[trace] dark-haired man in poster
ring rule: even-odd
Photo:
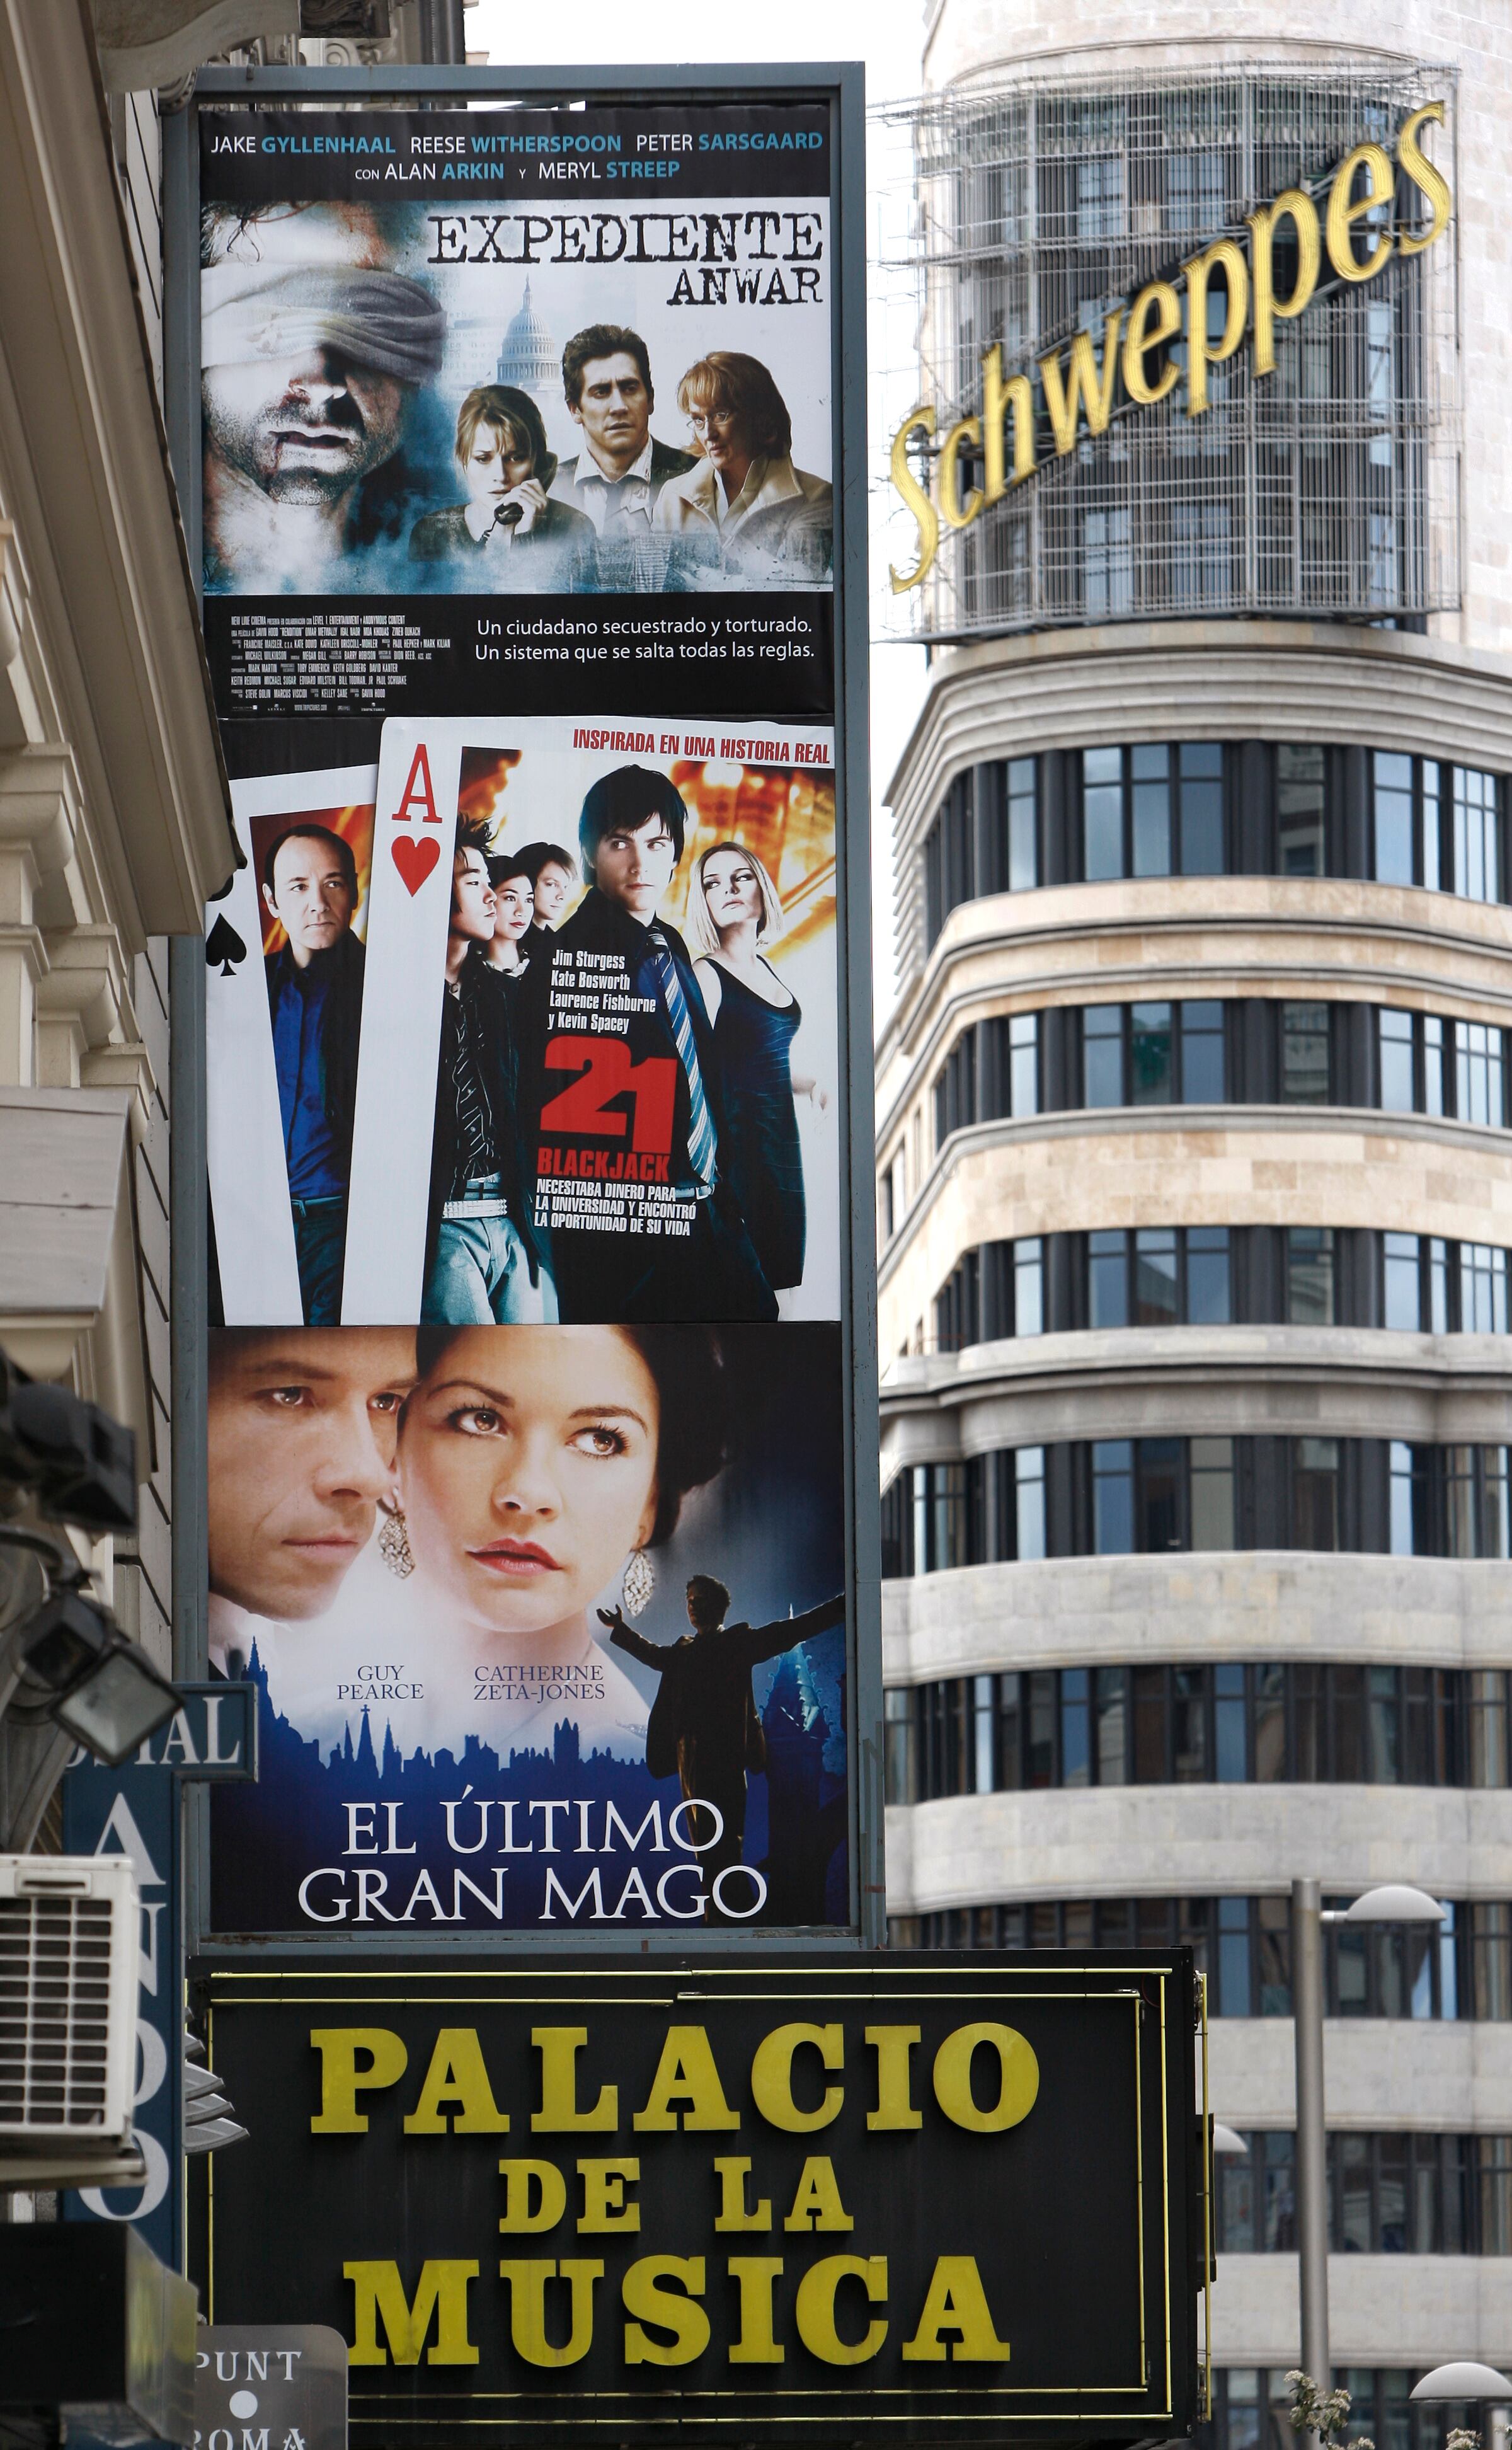
[[[540,1113],[541,1172],[550,1171],[560,1127],[552,1115],[574,1070],[581,1073],[591,1051],[606,1061],[628,1059],[632,1078],[665,1083],[667,1122],[653,1177],[656,1195],[642,1201],[628,1224],[581,1222],[553,1235],[553,1263],[563,1320],[588,1322],[774,1320],[779,1309],[720,1162],[722,1111],[712,1034],[690,955],[679,932],[658,913],[684,850],[687,806],[668,775],[631,764],[601,776],[585,796],[579,826],[581,862],[589,891],[530,974],[542,1003],[536,1040],[546,1046],[546,1074]],[[627,1137],[624,1120],[598,1118],[586,1132],[568,1134],[570,1162],[580,1179],[586,1171],[580,1153]],[[564,996],[581,1005],[599,992],[614,1034],[563,1007]]]
[[[318,824],[295,825],[279,835],[263,856],[262,890],[265,907],[285,930],[286,943],[265,962],[277,1078],[304,1324],[314,1329],[339,1324],[365,948],[350,930],[359,894],[353,848],[339,834]]]
[[[596,323],[573,335],[563,351],[562,367],[566,403],[584,438],[580,454],[560,465],[551,490],[554,497],[590,516],[598,535],[603,567],[614,573],[611,584],[620,588],[659,584],[655,574],[666,554],[650,546],[653,515],[663,486],[698,465],[693,456],[652,438],[649,422],[655,400],[647,343],[637,332],[622,326]]]
[[[421,1318],[427,1326],[553,1322],[558,1313],[544,1241],[531,1216],[529,1172],[519,1121],[519,1068],[503,977],[483,957],[494,932],[496,906],[490,876],[486,828],[459,825],[455,856],[433,1147],[430,1219]]]
[[[647,1728],[647,1764],[653,1778],[678,1774],[708,1894],[723,1870],[742,1862],[748,1773],[766,1768],[766,1739],[752,1693],[751,1671],[762,1662],[796,1648],[844,1619],[843,1593],[803,1614],[761,1626],[724,1624],[731,1594],[718,1579],[699,1573],[688,1582],[685,1604],[693,1631],[668,1646],[653,1644],[630,1628],[620,1610],[598,1610],[614,1644],[662,1678]],[[747,1899],[733,1901],[733,1919],[740,1919]],[[708,1918],[719,1918],[721,1909],[713,1905]],[[716,1834],[710,1805],[722,1823]]]

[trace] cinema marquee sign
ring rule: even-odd
[[[1196,2416],[1197,2315],[1206,2256],[1193,1974],[1184,1952],[1131,1952],[1126,1959],[901,1957],[750,1961],[619,1959],[436,1972],[301,1968],[203,1975],[214,2059],[259,2147],[217,2162],[204,2280],[214,2323],[328,2323],[351,2346],[351,2440],[407,2450],[464,2429],[470,2440],[662,2440],[708,2433],[727,2440],[1178,2439]]]
[[[1105,432],[1117,399],[1140,408],[1166,399],[1185,378],[1184,412],[1194,418],[1209,409],[1208,369],[1232,359],[1249,334],[1252,373],[1260,378],[1275,372],[1274,326],[1303,314],[1317,291],[1325,253],[1337,280],[1357,286],[1378,278],[1392,258],[1420,255],[1448,228],[1453,207],[1449,185],[1417,141],[1426,122],[1443,123],[1445,104],[1436,100],[1412,112],[1400,127],[1394,159],[1375,142],[1358,145],[1339,163],[1322,207],[1301,187],[1289,188],[1247,217],[1249,250],[1235,238],[1220,238],[1183,263],[1178,282],[1153,281],[1106,317],[1100,357],[1090,332],[1037,359],[1036,371],[1056,458],[1072,453],[1083,428],[1094,437]],[[940,522],[960,531],[1037,471],[1037,400],[1031,373],[1003,374],[1000,342],[981,356],[981,406],[950,428],[938,446],[933,498],[919,482],[908,457],[913,436],[936,437],[938,413],[928,402],[914,409],[892,438],[892,482],[919,526],[918,558],[911,572],[889,572],[895,594],[921,585],[936,559]],[[1395,205],[1397,173],[1425,199],[1429,212],[1426,229],[1384,224]],[[1223,328],[1214,336],[1209,329],[1208,299],[1221,273],[1225,294]],[[1289,230],[1289,287],[1277,292],[1277,236]],[[982,482],[961,494],[961,457],[980,461]],[[1172,351],[1185,338],[1185,369]],[[1006,437],[1012,420],[1011,471]]]

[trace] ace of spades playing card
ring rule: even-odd
[[[348,1131],[339,1113],[340,1080],[355,1076],[358,1048],[330,1042],[332,1024],[349,1034],[361,996],[334,1000],[324,993],[330,970],[359,979],[377,776],[369,766],[243,779],[233,784],[233,813],[243,860],[223,898],[206,911],[207,1161],[223,1316],[226,1325],[281,1326],[309,1323],[301,1285],[294,1202],[301,1197],[344,1200]]]

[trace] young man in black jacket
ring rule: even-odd
[[[532,1177],[519,1126],[517,1066],[503,980],[485,961],[482,948],[492,938],[496,914],[484,832],[460,826],[456,852],[433,1145],[427,1266],[421,1317],[426,1325],[554,1321],[559,1314],[545,1238],[534,1227],[531,1211]]]
[[[597,1154],[607,1154],[610,1183],[650,1182],[652,1191],[625,1193],[640,1226],[615,1218],[612,1202],[580,1193],[579,1221],[554,1235],[554,1272],[565,1320],[610,1323],[680,1319],[713,1322],[777,1318],[777,1305],[719,1159],[722,1107],[711,1029],[688,946],[657,909],[682,857],[688,812],[669,776],[630,764],[600,777],[584,799],[579,829],[583,870],[591,888],[529,976],[548,1007],[539,1027],[547,1057],[538,1165],[584,1181]],[[562,1130],[560,1093],[591,1058],[601,1079],[622,1080],[589,1121]],[[642,1099],[663,1118],[657,1128],[642,1131]],[[635,1125],[611,1101],[631,1092]],[[594,1071],[589,1070],[584,1100],[571,1099],[574,1114],[592,1099]],[[647,1162],[638,1175],[622,1170],[638,1150]],[[595,1203],[610,1211],[603,1225],[591,1221]]]

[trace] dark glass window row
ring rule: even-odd
[[[1198,999],[1055,1007],[970,1024],[957,1036],[933,1083],[933,1127],[937,1152],[954,1132],[977,1123],[1056,1112],[1181,1104],[1331,1105],[1421,1114],[1502,1127],[1508,1122],[1506,1031],[1498,1025],[1348,1002],[1248,998],[1224,1001]]]
[[[1429,1332],[1507,1333],[1509,1254],[1504,1248],[1360,1228],[1156,1226],[1022,1237],[978,1246],[964,1253],[934,1300],[934,1350],[946,1352],[1002,1338],[1102,1329],[1214,1324],[1342,1326]]]
[[[882,1502],[882,1577],[893,1580],[957,1567],[1079,1556],[1280,1548],[1313,1551],[1505,1559],[1510,1551],[1507,1447],[1415,1445],[1381,1439],[1245,1436],[1115,1438],[998,1449],[959,1462],[908,1467],[888,1486]]]
[[[1340,2131],[1328,2134],[1330,2253],[1512,2254],[1512,2135]],[[1259,2130],[1245,2134],[1248,2155],[1225,2154],[1215,2160],[1214,2224],[1218,2253],[1295,2252],[1295,2137],[1289,2130]]]
[[[889,1945],[901,1949],[1108,1949],[1182,1945],[1192,1947],[1198,1970],[1207,1975],[1210,2012],[1225,2016],[1291,2015],[1289,1902],[1284,1896],[994,1902],[918,1916],[889,1916]],[[1442,1901],[1447,1920],[1438,1926],[1332,1925],[1324,1930],[1326,2007],[1329,2017],[1512,2022],[1512,1904],[1505,1900]]]
[[[1509,777],[1416,756],[1311,744],[1184,742],[1064,750],[979,764],[955,777],[922,846],[927,941],[932,946],[952,908],[976,898],[1052,885],[1180,874],[1348,877],[1416,885],[1491,903],[1507,899]]]
[[[1467,2402],[1410,2402],[1410,2391],[1421,2376],[1418,2368],[1332,2368],[1331,2381],[1350,2393],[1347,2440],[1370,2439],[1380,2450],[1441,2450],[1452,2428],[1480,2428],[1483,2411]],[[1298,2438],[1289,2421],[1290,2395],[1284,2370],[1228,2367],[1213,2369],[1213,2415],[1210,2422],[1193,2426],[1192,2438],[1199,2450],[1296,2450]]]
[[[989,1792],[1139,1784],[1270,1782],[1503,1788],[1512,1783],[1507,1670],[1451,1670],[1411,1666],[1270,1662],[1003,1670],[888,1689],[884,1695],[886,1796],[898,1805]]]

